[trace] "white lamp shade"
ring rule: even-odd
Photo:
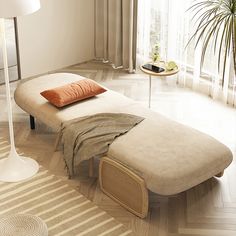
[[[30,14],[40,9],[40,0],[0,0],[0,18],[8,18],[25,15]]]

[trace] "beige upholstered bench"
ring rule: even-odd
[[[148,189],[156,193],[163,195],[170,195],[179,193],[199,184],[214,176],[222,174],[224,170],[232,161],[232,153],[227,147],[211,137],[196,130],[171,120],[159,114],[141,106],[136,102],[122,95],[110,90],[93,98],[59,109],[48,103],[40,94],[41,91],[69,83],[84,78],[75,74],[61,73],[43,76],[21,83],[15,91],[15,101],[22,109],[31,115],[31,127],[34,128],[34,117],[49,126],[56,131],[59,131],[62,122],[78,117],[104,112],[129,113],[145,117],[145,120],[131,130],[126,134],[116,139],[110,147],[106,157],[102,158],[100,165],[100,183],[103,191],[122,205],[132,212],[141,217],[146,217],[148,206]]]

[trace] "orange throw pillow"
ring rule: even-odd
[[[51,103],[57,107],[62,107],[73,103],[87,98],[95,96],[102,93],[106,91],[107,90],[100,86],[92,80],[88,79],[84,79],[73,83],[58,87],[48,90],[46,90],[40,93],[44,98],[45,98]]]

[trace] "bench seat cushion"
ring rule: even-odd
[[[147,118],[131,130],[126,134],[116,139],[110,147],[107,156],[119,162],[140,175],[145,181],[149,190],[164,195],[172,195],[186,190],[212,177],[225,169],[232,162],[232,153],[226,146],[210,136],[184,125],[180,124],[146,108],[141,106],[136,102],[122,95],[110,90],[93,98],[73,104],[64,108],[56,108],[47,102],[40,94],[41,91],[70,83],[84,78],[74,74],[60,73],[43,76],[21,83],[16,90],[15,95],[15,101],[21,108],[58,132],[62,122],[78,117],[104,112],[120,112],[138,115]]]
[[[115,140],[110,147],[107,156],[112,158],[120,162],[134,171],[145,180],[149,190],[164,195],[172,195],[186,190],[216,175],[225,169],[232,162],[232,156],[231,152],[227,147],[210,136],[161,116],[153,115],[152,119],[146,119],[133,129],[126,134]]]
[[[42,91],[65,85],[79,80],[84,79],[84,77],[75,74],[63,73],[58,73],[54,74],[50,74],[26,81],[22,80],[22,81],[16,90],[14,96],[16,103],[20,107],[25,111],[38,119],[49,126],[55,131],[60,131],[61,123],[75,118],[102,112],[118,112],[130,105],[134,104],[135,102],[120,94],[109,90],[102,94],[96,96],[67,106],[62,108],[57,108],[52,105],[44,98],[40,94]]]

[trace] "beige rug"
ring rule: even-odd
[[[30,180],[18,183],[6,183],[0,182],[0,217],[17,213],[26,213],[35,215],[39,217],[47,224],[49,232],[49,236],[83,236],[118,236],[133,235],[133,233],[109,215],[104,211],[100,209],[90,201],[78,192],[69,186],[64,182],[41,167],[39,173],[32,178]],[[0,137],[0,159],[6,156],[9,150],[9,143]]]

